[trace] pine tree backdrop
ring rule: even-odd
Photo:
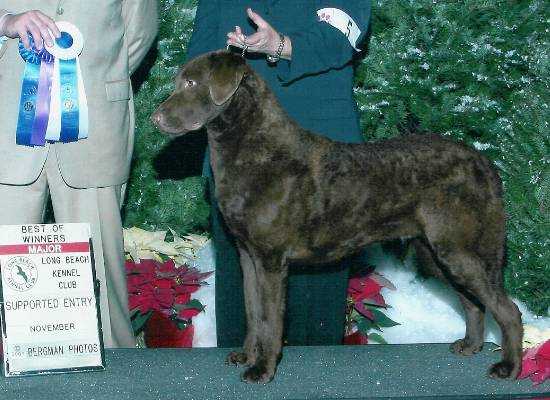
[[[508,267],[506,271],[506,286],[512,295],[527,303],[531,310],[540,315],[547,315],[550,307],[550,185],[549,73],[550,69],[549,27],[549,3],[545,1],[466,0],[461,2],[433,0],[373,0],[372,35],[366,56],[357,68],[356,96],[361,112],[361,120],[366,140],[376,140],[410,132],[435,132],[461,139],[489,156],[497,166],[504,182],[508,225]],[[147,229],[166,229],[170,227],[181,233],[189,232],[204,233],[208,231],[208,204],[205,199],[204,181],[200,176],[205,142],[204,134],[188,135],[168,144],[168,139],[157,131],[149,121],[149,116],[173,89],[173,77],[185,59],[186,48],[192,29],[196,0],[160,0],[162,23],[157,48],[151,53],[136,79],[137,136],[133,166],[125,210],[125,226],[137,226]]]

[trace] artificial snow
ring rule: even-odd
[[[382,294],[390,308],[384,311],[388,317],[401,324],[384,330],[380,333],[389,344],[417,343],[451,343],[464,336],[465,326],[462,307],[454,291],[436,279],[423,279],[418,276],[411,260],[407,259],[404,263],[382,251],[379,245],[369,247],[368,263],[376,266],[376,271],[382,274],[395,285],[396,291],[382,288]],[[213,274],[207,281],[209,285],[202,288],[192,296],[206,306],[205,311],[194,317],[195,335],[192,347],[216,347],[215,302],[215,278]],[[535,317],[522,302],[514,299],[522,314],[523,323],[543,329],[550,328],[550,317]],[[215,269],[215,263],[212,243],[210,240],[200,252],[196,267],[202,271],[210,271]],[[500,344],[500,332],[494,319],[487,313],[486,336],[484,340]]]
[[[205,280],[208,285],[202,287],[192,295],[192,298],[199,300],[205,307],[204,311],[195,316],[192,320],[194,327],[193,347],[217,347],[215,311],[215,275],[213,274]],[[197,260],[194,265],[200,272],[206,272],[215,270],[214,248],[211,239],[205,245],[197,254]]]
[[[411,260],[407,259],[403,264],[395,258],[383,253],[380,246],[371,246],[369,253],[369,263],[376,265],[376,271],[382,274],[395,285],[396,291],[382,289],[382,294],[387,304],[392,307],[385,310],[387,316],[401,325],[385,329],[381,334],[387,342],[392,344],[405,343],[451,343],[460,338],[464,337],[465,329],[465,324],[462,307],[454,290],[434,278],[425,279],[418,276]],[[533,325],[541,329],[550,327],[550,318],[537,317],[527,310],[526,306],[520,301],[513,299],[518,306],[522,314],[523,324]],[[486,336],[484,340],[500,344],[501,336],[499,328],[491,315],[486,313]]]

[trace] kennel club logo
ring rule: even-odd
[[[5,282],[13,289],[22,292],[29,290],[34,286],[37,280],[37,275],[38,271],[35,265],[28,257],[22,256],[17,256],[8,260],[5,268],[2,268],[2,274]]]

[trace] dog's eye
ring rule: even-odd
[[[184,85],[186,88],[190,88],[195,86],[196,84],[195,80],[187,79],[184,81]]]

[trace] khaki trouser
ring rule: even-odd
[[[43,222],[48,195],[51,195],[56,223],[87,223],[91,225],[97,279],[100,279],[100,304],[104,343],[107,348],[126,347],[135,347],[135,340],[129,318],[124,260],[122,228],[120,210],[124,189],[121,185],[99,188],[77,189],[67,186],[60,173],[54,149],[50,148],[47,160],[38,179],[31,184],[22,186],[0,184],[0,224],[31,224]],[[4,166],[10,168],[17,168],[21,166]]]

